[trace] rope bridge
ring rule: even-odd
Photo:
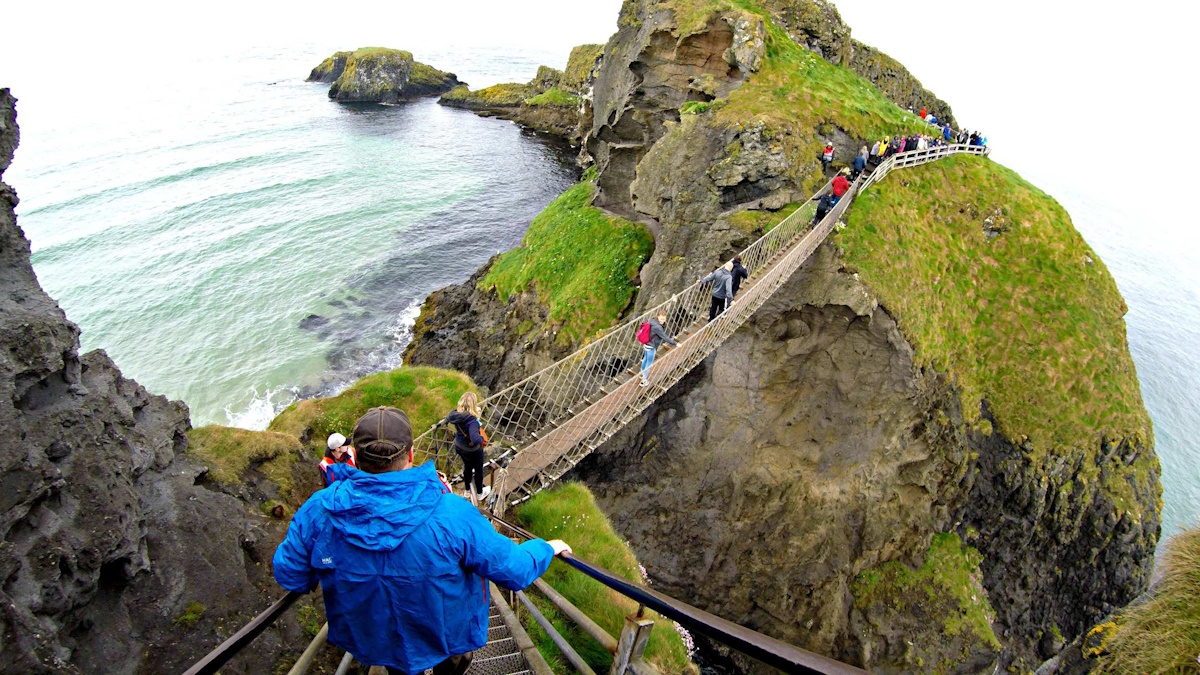
[[[891,170],[924,164],[955,154],[988,155],[987,147],[956,144],[897,154],[884,160],[869,176],[860,176],[822,221],[809,230],[812,198],[739,254],[749,274],[735,302],[713,320],[705,323],[711,295],[711,283],[695,283],[677,295],[612,329],[569,356],[483,400],[480,424],[491,440],[490,447],[501,448],[508,464],[492,473],[493,510],[500,513],[554,483],[590,453],[624,427],[734,334],[791,276],[824,241],[860,191],[884,178]],[[666,313],[665,330],[681,343],[658,357],[648,373],[649,386],[638,386],[642,346],[635,337],[642,323],[661,313]],[[453,449],[453,429],[432,428],[414,440],[418,462],[434,460],[441,469],[454,475],[461,463]]]

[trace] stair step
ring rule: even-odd
[[[474,652],[474,658],[480,660],[489,658],[514,654],[518,654],[520,651],[513,637],[505,637],[505,638],[494,640],[490,640],[481,648]]]
[[[510,675],[530,669],[523,655],[518,652],[514,654],[485,658],[474,657],[467,675]]]

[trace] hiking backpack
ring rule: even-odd
[[[639,343],[643,345],[649,345],[651,338],[651,327],[649,321],[642,323],[637,332],[636,337]]]

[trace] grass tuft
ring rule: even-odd
[[[1200,652],[1200,526],[1181,533],[1168,540],[1160,564],[1164,575],[1150,598],[1144,602],[1127,607],[1117,615],[1115,624],[1101,624],[1088,633],[1094,644],[1084,643],[1085,656],[1108,653],[1100,657],[1097,672],[1103,675],[1121,675],[1127,673],[1194,673],[1197,669],[1197,656]],[[1104,635],[1108,639],[1095,639]]]
[[[455,406],[460,396],[468,390],[478,391],[469,377],[462,373],[430,367],[404,367],[395,370],[374,374],[361,379],[339,395],[330,398],[308,399],[294,403],[272,420],[268,430],[296,437],[310,438],[312,444],[323,448],[325,440],[329,434],[336,432],[349,436],[357,419],[372,407],[393,406],[405,411],[409,417],[415,436],[439,420]]]
[[[634,281],[653,250],[653,237],[644,226],[608,214],[590,205],[594,189],[591,176],[570,188],[547,206],[531,223],[520,246],[500,256],[480,285],[484,288],[494,288],[501,299],[508,299],[527,288],[536,287],[539,297],[549,308],[549,319],[559,331],[560,340],[576,341],[593,337],[616,322],[636,292]]]
[[[985,401],[1002,435],[1025,448],[1033,460],[1082,448],[1100,448],[1102,439],[1128,439],[1145,447],[1152,443],[1151,424],[1142,402],[1135,368],[1128,350],[1123,317],[1127,308],[1108,270],[1071,224],[1069,216],[1057,202],[1007,169],[983,158],[959,156],[895,173],[857,198],[848,215],[848,227],[837,236],[847,263],[878,296],[916,349],[917,361],[949,374],[958,385],[967,422],[977,424]]]
[[[256,431],[213,425],[193,429],[188,432],[188,453],[201,461],[209,467],[209,477],[221,484],[231,486],[240,484],[246,471],[255,465],[270,480],[276,485],[282,499],[290,503],[301,497],[294,492],[296,487],[292,469],[295,463],[301,460],[301,444],[295,436],[267,431]]]
[[[172,624],[185,629],[189,629],[195,626],[202,617],[206,611],[206,606],[196,601],[192,601],[186,606],[183,614],[173,619]]]
[[[524,100],[524,103],[531,106],[549,106],[575,108],[579,106],[581,99],[577,96],[562,90],[556,87],[553,87],[537,95]]]
[[[627,543],[617,534],[584,484],[569,482],[538,494],[520,508],[517,518],[524,527],[546,539],[562,539],[571,545],[577,555],[631,581],[643,583],[639,564]],[[619,637],[625,616],[637,610],[637,604],[555,559],[543,579],[614,637]],[[656,622],[645,654],[646,661],[664,674],[695,673],[697,669],[690,661],[686,647],[670,620],[650,613]],[[558,613],[535,589],[527,594],[560,632],[597,672],[608,672],[613,657],[597,643]],[[557,650],[544,632],[534,624],[529,633],[544,654],[557,655]]]

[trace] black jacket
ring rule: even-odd
[[[742,264],[735,261],[733,264],[732,277],[732,293],[735,298],[743,280],[748,278],[748,272]]]
[[[480,433],[478,419],[473,415],[455,410],[449,413],[443,422],[454,425],[456,430],[455,441],[456,449],[470,451],[483,449],[483,439]]]

